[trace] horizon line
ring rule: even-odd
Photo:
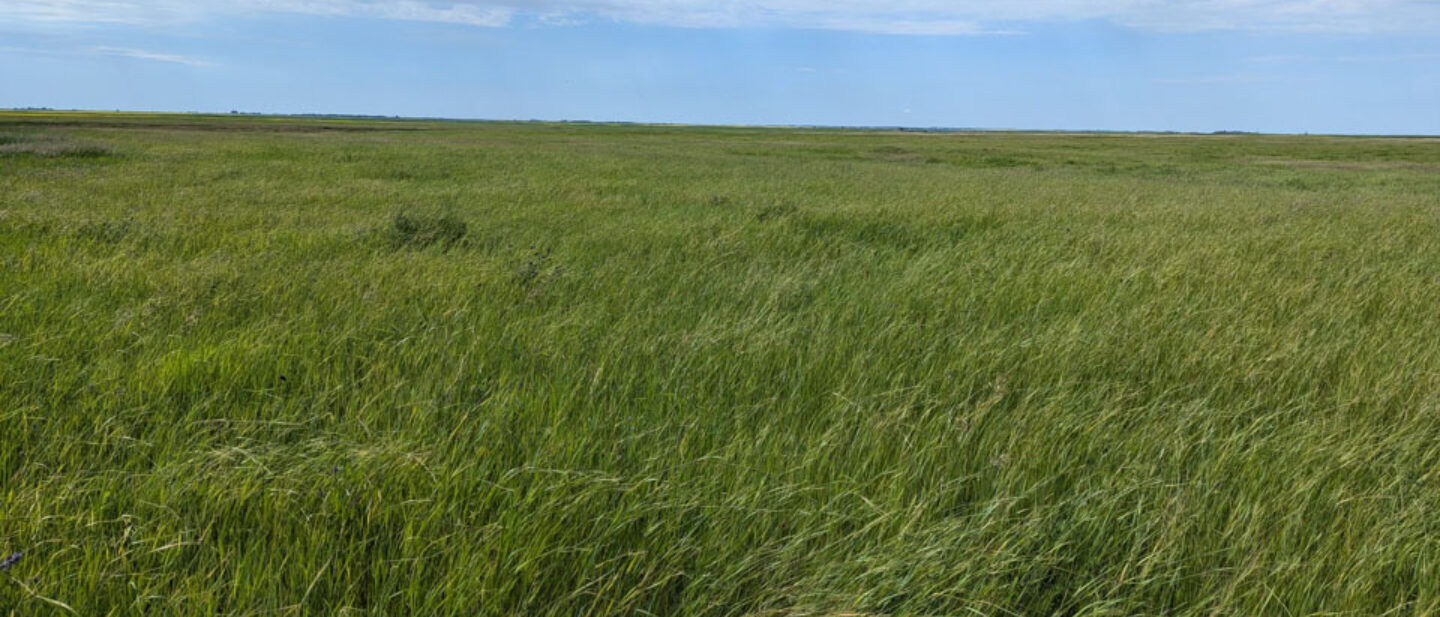
[[[1304,136],[1329,137],[1420,138],[1440,137],[1440,133],[1337,133],[1315,132],[1273,132],[1227,129],[1204,131],[1191,131],[1168,129],[1086,129],[941,126],[778,123],[774,124],[670,122],[626,120],[485,118],[475,117],[414,116],[323,112],[176,111],[164,110],[56,108],[28,106],[24,107],[0,107],[0,113],[98,114],[172,116],[211,116],[219,118],[273,118],[359,120],[403,122],[618,125],[684,128],[721,128],[742,129],[855,130],[871,132],[952,133],[1005,133],[1179,135],[1196,136]]]

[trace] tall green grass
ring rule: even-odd
[[[24,554],[0,575],[0,613],[15,615],[1435,615],[1440,605],[1440,141],[1420,139],[996,134],[922,135],[827,131],[4,114],[0,135],[101,147],[88,156],[0,155],[0,555]]]

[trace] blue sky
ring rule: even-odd
[[[343,113],[462,118],[632,121],[737,124],[897,125],[995,128],[1440,134],[1440,0],[836,0],[0,0],[0,107],[290,113]]]

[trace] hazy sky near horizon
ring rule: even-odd
[[[995,128],[1440,134],[1440,0],[780,0],[0,0],[0,107],[290,113],[344,113],[435,117],[750,124],[886,125]]]

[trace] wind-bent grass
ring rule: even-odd
[[[85,143],[103,148],[88,156],[0,155],[0,555],[24,554],[0,574],[0,608],[11,615],[514,615],[1429,615],[1440,611],[1440,140],[1419,139],[987,134],[923,135],[827,131],[9,114],[0,118],[0,145]]]

